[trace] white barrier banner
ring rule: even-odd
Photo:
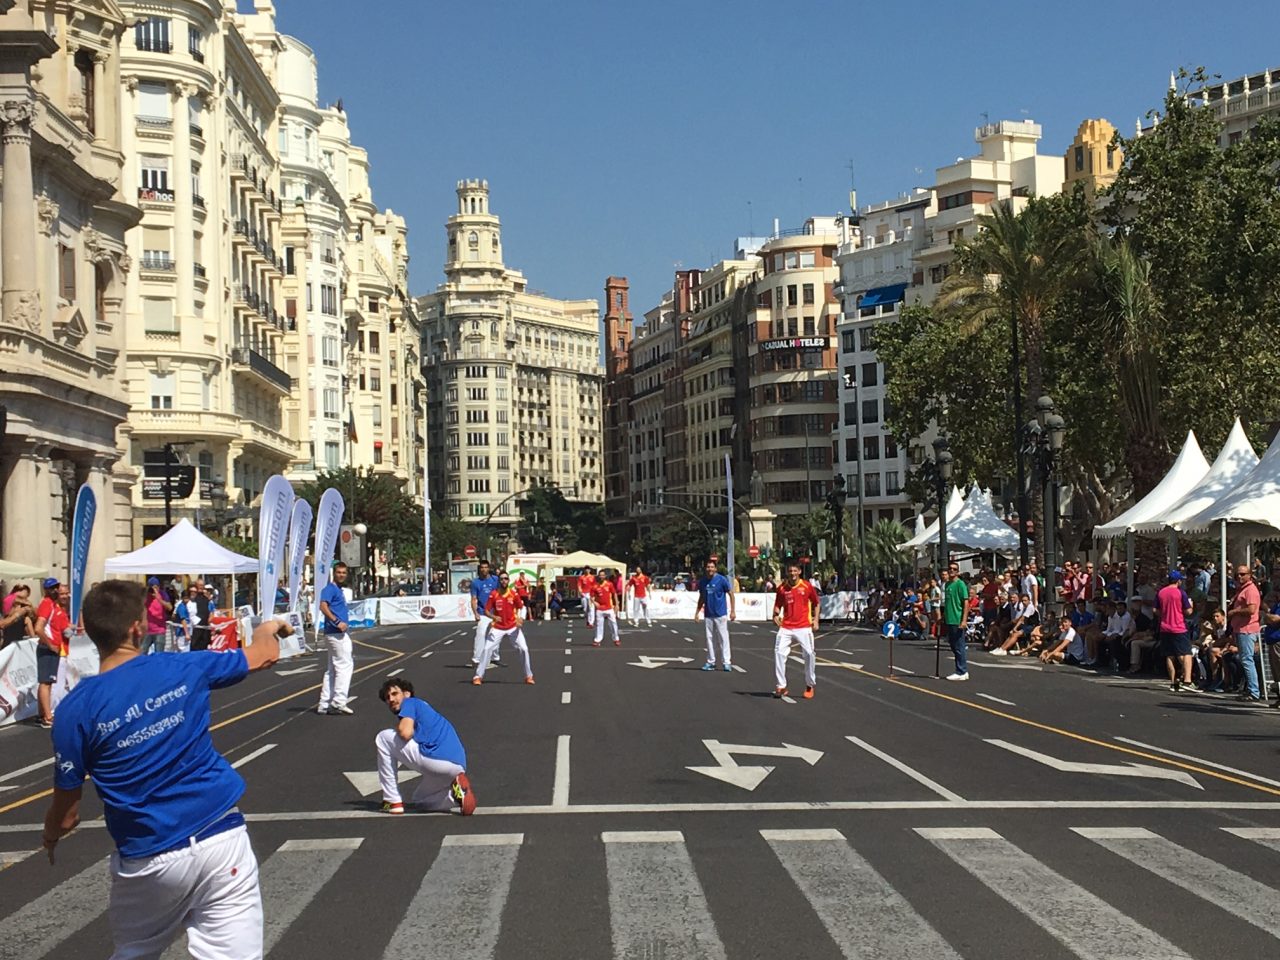
[[[84,677],[97,675],[101,666],[97,649],[85,633],[75,633],[69,642],[67,655],[60,660],[57,680],[52,688],[51,705],[54,710],[65,695]]]
[[[22,721],[36,716],[38,709],[36,694],[37,682],[36,650],[38,641],[31,639],[25,639],[0,648],[0,727]]]
[[[447,594],[422,597],[400,597],[382,598],[378,601],[379,619],[382,625],[393,625],[416,624],[431,622],[472,622],[476,619],[470,609],[470,595]]]
[[[348,603],[348,625],[350,629],[356,629],[374,627],[378,622],[378,611],[379,599],[368,599]]]
[[[698,592],[682,591],[655,590],[650,592],[649,607],[650,616],[656,620],[693,620],[697,608]]]
[[[736,602],[737,619],[741,621],[768,621],[772,619],[775,595],[763,593],[743,593],[737,595]]]

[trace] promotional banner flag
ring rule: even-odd
[[[312,600],[312,621],[318,632],[321,624],[319,609],[320,595],[330,582],[332,565],[338,536],[345,510],[345,503],[339,491],[331,487],[322,494],[317,513],[314,546],[314,594]]]
[[[261,495],[258,533],[259,551],[258,609],[260,614],[267,616],[273,612],[284,556],[285,541],[288,530],[290,512],[295,496],[290,482],[280,474],[268,479]]]
[[[78,624],[85,590],[89,550],[97,509],[96,497],[87,484],[80,487],[75,502],[72,526],[69,615],[72,625]]]
[[[300,591],[307,544],[311,531],[313,513],[309,503],[300,497],[293,505],[289,529],[288,550],[289,576],[288,581],[289,601],[288,612],[297,612],[300,608]]]

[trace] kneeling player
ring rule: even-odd
[[[778,589],[775,600],[774,621],[779,628],[775,644],[775,660],[776,686],[774,697],[787,696],[786,665],[792,644],[799,644],[805,660],[805,674],[806,686],[803,696],[806,700],[813,698],[816,681],[816,665],[814,649],[814,634],[819,624],[819,598],[812,586],[801,578],[799,564],[790,564],[787,571],[787,579]]]
[[[467,776],[465,751],[452,725],[426,702],[415,697],[412,684],[403,677],[387,679],[379,690],[379,697],[398,718],[396,727],[379,732],[376,738],[378,769],[383,795],[383,813],[404,814],[397,773],[400,766],[421,773],[421,779],[411,802],[422,810],[434,812],[451,812],[456,805],[464,816],[475,812],[476,799]]]

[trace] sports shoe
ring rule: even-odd
[[[810,686],[806,686],[805,690],[802,696],[805,699],[813,699],[815,694],[814,687]]]
[[[345,704],[340,706],[336,705],[330,707],[328,711],[327,711],[329,715],[354,715],[354,710]]]
[[[947,676],[945,680],[952,681],[969,681],[969,676],[967,672],[965,673],[953,673]]]
[[[534,677],[531,675],[524,678],[524,683],[528,685],[534,685],[535,683]]]
[[[329,711],[329,707],[322,705],[317,705],[315,712],[319,715],[326,715]]]
[[[461,815],[468,816],[473,814],[476,806],[476,799],[468,778],[465,772],[459,774],[452,783],[450,790],[452,798],[459,804]]]
[[[990,651],[991,656],[1000,657],[1007,656],[1008,652],[1005,648],[995,648]]]
[[[494,655],[491,659],[490,666],[501,666],[501,661],[498,655]]]
[[[1180,686],[1178,682],[1174,681],[1169,684],[1169,690],[1172,692],[1179,692]]]
[[[474,676],[471,681],[471,684],[477,686],[482,685],[483,679],[478,676]]]
[[[592,646],[597,648],[601,646],[601,643],[598,641],[593,641]]]
[[[705,672],[713,671],[715,668],[713,663],[708,662],[703,665],[700,669]]]
[[[467,665],[469,667],[474,668],[478,666],[478,662],[475,658],[468,660]]]
[[[404,804],[401,802],[393,802],[384,800],[381,805],[380,812],[393,815],[403,815],[405,812]]]
[[[615,646],[621,646],[621,640],[616,638],[613,642]]]
[[[731,672],[733,667],[729,664],[724,664],[721,669],[725,672]]]
[[[776,687],[773,696],[780,699],[788,694],[788,688],[784,686],[779,686],[781,687]]]

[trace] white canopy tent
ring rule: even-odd
[[[135,551],[108,559],[105,564],[105,572],[110,575],[189,574],[230,574],[257,573],[259,564],[257,559],[241,556],[220,545],[203,534],[184,518],[158,539]]]
[[[1133,532],[1141,534],[1154,534],[1178,529],[1179,525],[1193,518],[1217,502],[1236,487],[1259,464],[1259,458],[1249,441],[1238,417],[1225,443],[1209,471],[1196,486],[1181,499],[1155,517],[1133,524]]]
[[[908,551],[917,550],[926,545],[937,542],[939,529],[939,523],[936,518],[923,531],[899,546],[899,550]],[[949,526],[958,515],[964,506],[964,496],[958,486],[953,486],[946,508],[946,518]]]
[[[1202,532],[1210,529],[1216,524],[1231,525],[1232,531],[1251,539],[1280,537],[1280,435],[1278,435],[1253,469],[1225,494],[1195,515],[1177,524],[1179,532]]]
[[[949,544],[981,551],[1015,551],[1019,545],[1019,535],[1009,525],[994,512],[988,494],[975,483],[964,503],[963,508],[953,520],[949,518],[947,533]]]

